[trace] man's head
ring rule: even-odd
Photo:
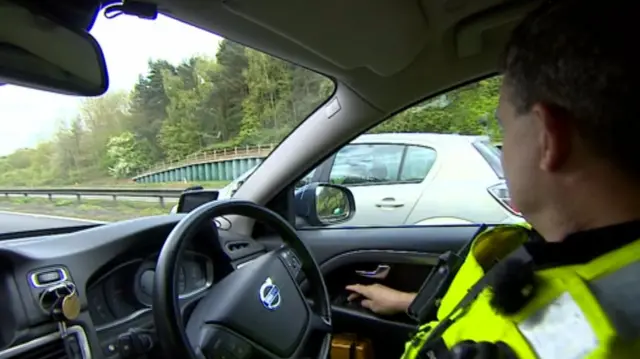
[[[640,157],[636,153],[635,138],[640,135],[640,107],[636,98],[640,81],[640,65],[635,44],[637,39],[637,11],[633,1],[614,0],[604,1],[580,0],[561,0],[546,2],[525,18],[513,32],[505,50],[501,65],[504,77],[498,114],[504,132],[503,147],[503,160],[511,195],[515,205],[529,218],[550,205],[550,199],[560,197],[583,179],[598,180],[603,169],[608,168],[614,173],[629,180],[640,177]]]

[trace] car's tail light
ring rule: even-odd
[[[521,212],[513,205],[506,183],[502,182],[488,188],[488,191],[492,196],[495,199],[504,207],[512,213],[518,216],[522,216]]]

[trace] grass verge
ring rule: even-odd
[[[51,201],[45,198],[23,197],[0,197],[0,210],[16,212],[50,215],[104,221],[116,221],[148,216],[167,214],[175,203],[167,201],[165,209],[157,202],[118,201],[108,200],[82,200],[80,203],[73,199],[54,199]]]

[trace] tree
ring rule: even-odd
[[[112,164],[108,171],[115,177],[120,178],[129,177],[136,174],[150,164],[147,149],[140,145],[133,133],[129,132],[123,132],[117,136],[111,137],[107,144],[107,154]]]
[[[494,77],[453,90],[446,94],[426,101],[402,112],[372,129],[370,133],[405,132],[450,133],[456,133],[464,135],[490,135],[494,141],[501,141],[501,136],[498,124],[495,120],[494,113],[498,105],[499,89],[502,79],[501,77]]]
[[[171,160],[177,160],[197,151],[207,145],[210,137],[215,130],[214,122],[215,116],[211,108],[207,106],[213,93],[214,85],[211,78],[215,72],[216,64],[206,59],[200,58],[193,58],[179,66],[175,74],[165,71],[163,75],[165,92],[169,98],[169,102],[166,108],[167,118],[163,123],[158,138],[160,144],[167,158]]]
[[[248,66],[248,60],[243,46],[225,39],[220,44],[216,57],[217,65],[216,70],[213,74],[212,79],[214,86],[209,103],[215,114],[215,128],[220,134],[219,138],[220,142],[228,141],[237,136],[240,129],[240,124],[244,116],[242,104],[248,93],[248,88],[243,75]]]
[[[149,61],[149,72],[145,75],[140,76],[132,92],[130,108],[131,118],[128,120],[126,128],[142,140],[146,142],[151,151],[150,155],[153,160],[157,161],[162,160],[163,154],[157,141],[157,138],[163,123],[167,116],[166,109],[169,103],[169,98],[165,92],[163,76],[164,73],[175,73],[175,67],[163,59],[155,61]]]
[[[95,98],[90,98],[84,101],[80,108],[80,119],[85,130],[86,134],[83,151],[90,156],[91,161],[99,168],[106,171],[113,164],[104,151],[110,138],[119,134],[125,130],[129,114],[129,101],[127,93],[121,91],[108,94],[104,96]]]

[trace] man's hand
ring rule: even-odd
[[[415,293],[402,292],[379,284],[368,285],[354,284],[346,287],[346,289],[352,292],[349,296],[347,300],[352,301],[361,299],[361,306],[370,310],[378,314],[386,315],[390,315],[406,311],[415,297]]]

